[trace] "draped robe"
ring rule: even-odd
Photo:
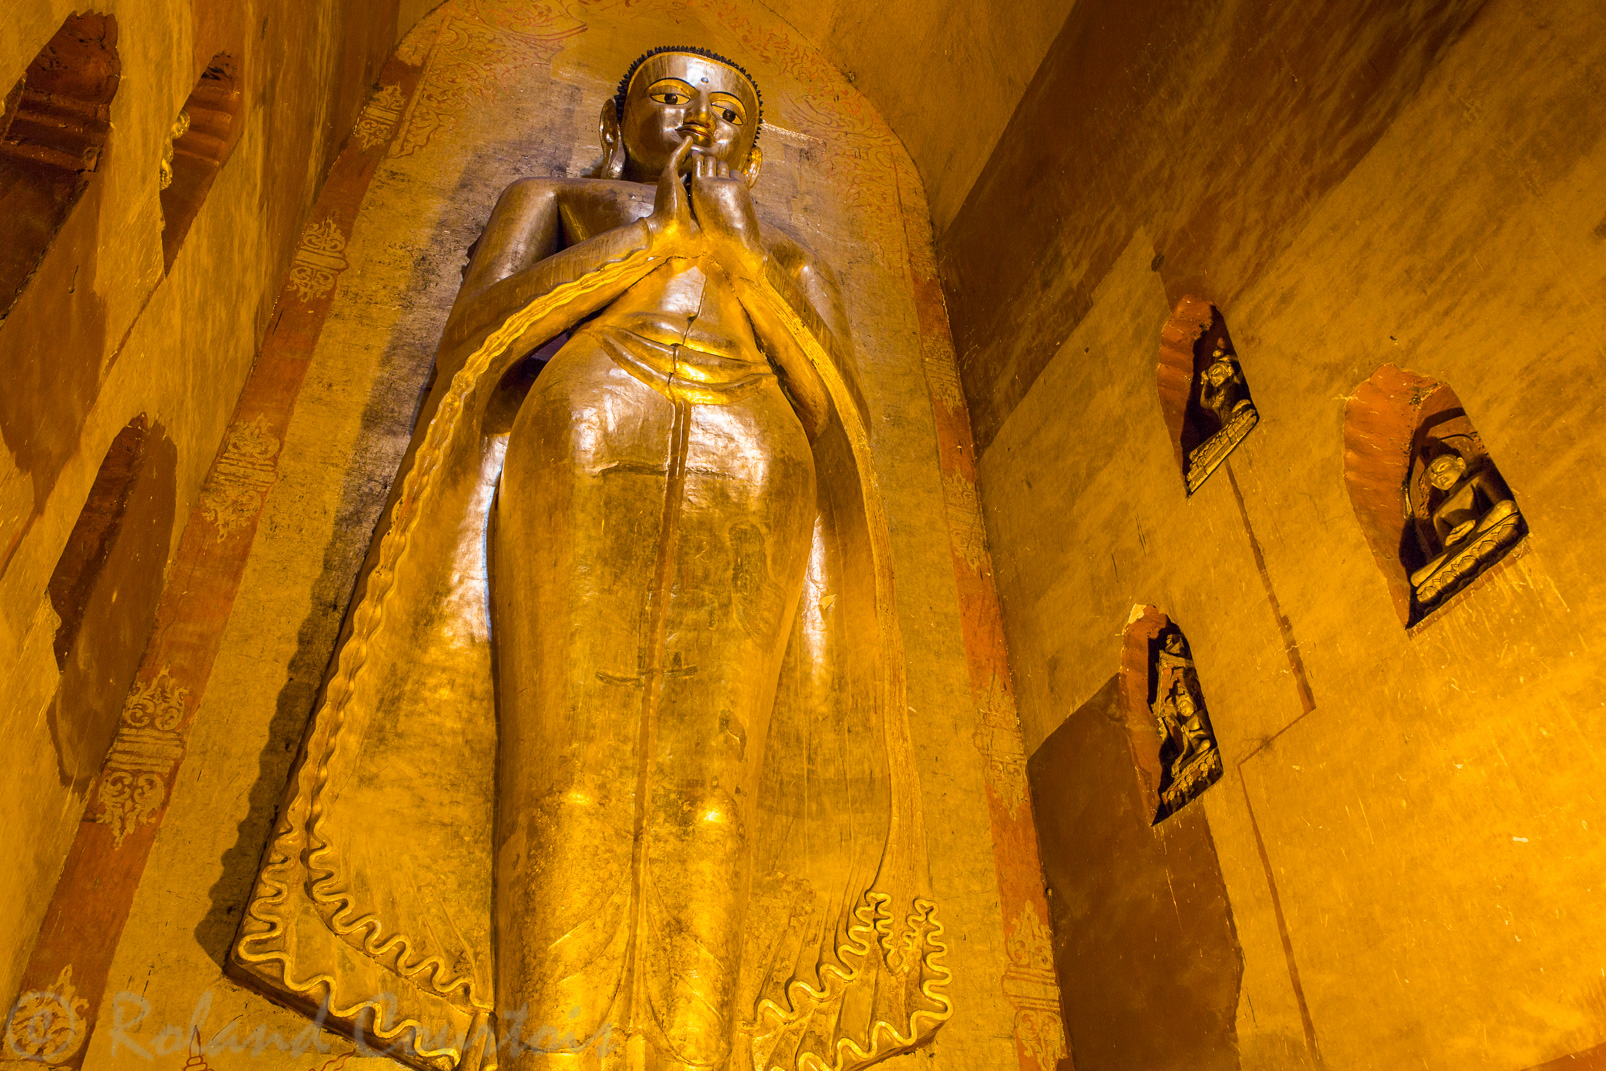
[[[518,816],[503,816],[502,856],[496,846],[499,661],[509,653],[493,643],[496,526],[511,412],[530,420],[508,386],[525,354],[599,307],[598,292],[633,285],[662,264],[621,238],[606,261],[588,263],[460,347],[463,354],[416,446],[294,773],[230,962],[234,974],[417,1067],[444,1070],[493,1068],[510,1050],[572,1052],[607,1043],[594,1022],[532,1021],[496,993],[493,868],[549,864],[518,849],[562,852],[564,846],[517,844]],[[751,890],[734,925],[733,1020],[706,1026],[723,1034],[692,1057],[756,1071],[861,1067],[920,1044],[950,1015],[942,929],[926,891],[924,844],[910,745],[886,522],[871,461],[864,406],[846,341],[828,328],[783,257],[772,256],[762,279],[742,301],[785,329],[807,357],[828,396],[828,412],[810,441],[796,440],[814,475],[792,484],[814,500],[801,528],[802,572],[783,636],[777,681],[749,787],[755,798],[742,850],[751,853]],[[651,354],[627,335],[584,329],[555,358],[547,376],[613,347],[620,372]],[[544,935],[547,944],[587,925],[583,912],[531,902],[527,909],[581,922]],[[698,844],[667,848],[676,867],[694,863]],[[716,736],[744,732],[708,710]],[[539,644],[539,628],[519,642]]]

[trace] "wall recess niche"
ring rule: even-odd
[[[1163,326],[1157,375],[1158,391],[1169,434],[1190,495],[1194,493],[1257,425],[1259,417],[1220,309],[1203,299],[1184,297]]]
[[[1344,476],[1352,507],[1387,583],[1398,614],[1406,628],[1417,625],[1497,563],[1521,541],[1529,529],[1514,496],[1455,392],[1445,384],[1391,365],[1383,365],[1346,402],[1344,426]]]
[[[108,14],[71,15],[30,64],[21,82],[6,92],[4,113],[0,115],[0,319],[8,314],[100,165],[110,132],[110,105],[118,89],[121,71],[115,18]]]
[[[172,124],[164,151],[159,182],[163,225],[164,270],[169,270],[211,187],[238,140],[242,95],[233,59],[226,52],[214,56]]]

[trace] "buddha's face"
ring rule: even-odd
[[[1442,491],[1449,491],[1460,481],[1466,470],[1466,462],[1459,454],[1449,453],[1439,456],[1429,463],[1427,471],[1427,479],[1432,486]]]
[[[758,101],[754,87],[740,72],[718,61],[687,53],[664,53],[649,58],[636,71],[627,90],[621,132],[630,167],[637,178],[655,179],[682,141],[690,136],[696,149],[720,159],[736,171],[745,165],[757,131]]]
[[[1207,382],[1218,389],[1234,377],[1234,370],[1232,364],[1220,356],[1220,351],[1217,351],[1217,359],[1207,367],[1204,375]]]

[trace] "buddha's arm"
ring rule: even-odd
[[[547,183],[520,184],[508,190],[497,205],[458,295],[444,333],[441,355],[445,364],[454,356],[469,353],[513,314],[567,284],[576,283],[607,265],[634,260],[627,272],[613,276],[603,287],[575,288],[575,299],[562,305],[548,326],[554,335],[617,297],[664,259],[662,254],[654,255],[654,237],[645,219],[594,236],[566,249],[558,250],[559,226],[555,190]]]
[[[809,251],[786,236],[766,235],[767,256],[761,269],[750,273],[730,273],[732,282],[764,348],[771,357],[812,434],[823,427],[830,414],[829,391],[821,377],[831,374],[839,377],[862,421],[867,417],[849,326],[835,274]],[[816,367],[823,359],[829,368]]]
[[[847,321],[836,283],[830,271],[799,243],[760,226],[745,181],[719,162],[699,159],[692,165],[691,204],[702,231],[702,243],[710,261],[727,277],[752,322],[761,344],[774,363],[812,435],[824,427],[834,394],[857,410],[853,423],[863,427],[867,416],[852,354]]]
[[[442,364],[451,365],[469,353],[512,316],[566,287],[572,292],[529,329],[537,345],[612,301],[670,256],[687,255],[693,236],[685,194],[677,175],[686,156],[685,145],[667,165],[653,214],[561,249],[563,233],[558,202],[558,184],[549,180],[523,180],[507,188],[493,211],[448,320],[441,349]]]

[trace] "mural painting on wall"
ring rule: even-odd
[[[1170,624],[1153,643],[1150,707],[1160,739],[1160,760],[1159,803],[1154,819],[1156,824],[1186,805],[1219,780],[1224,770],[1188,644],[1181,630]]]
[[[1344,426],[1346,483],[1355,513],[1385,576],[1404,625],[1417,625],[1504,558],[1527,534],[1527,525],[1511,490],[1455,392],[1446,385],[1387,364],[1378,369],[1347,401]]]
[[[1158,379],[1162,405],[1184,473],[1188,494],[1194,493],[1258,423],[1259,416],[1222,315],[1213,304],[1188,296],[1179,303],[1163,329]]]
[[[601,1067],[861,1068],[926,1042],[951,1013],[942,929],[928,890],[885,513],[874,471],[861,386],[835,280],[809,249],[758,222],[749,189],[758,176],[761,103],[756,81],[732,60],[679,45],[643,55],[602,106],[603,161],[591,176],[522,179],[505,190],[477,243],[437,354],[444,376],[322,704],[315,714],[233,952],[233,971],[354,1034],[386,1038],[393,1056],[421,1068],[471,1071],[496,1064],[498,1047]],[[532,349],[577,327],[537,376],[509,375]]]

